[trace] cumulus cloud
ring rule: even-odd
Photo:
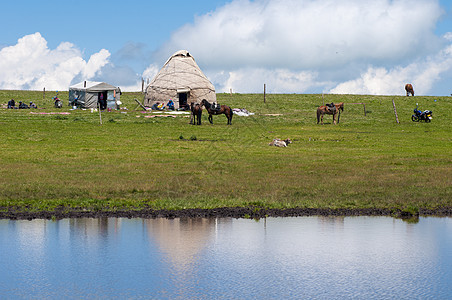
[[[426,94],[430,89],[436,80],[439,80],[442,73],[452,70],[452,45],[450,45],[442,50],[436,55],[425,59],[421,61],[417,61],[404,67],[396,67],[392,69],[369,67],[359,78],[341,83],[330,91],[331,93],[344,94],[384,94],[391,95],[404,94],[404,85],[407,83],[412,83],[416,89],[416,94]]]
[[[263,84],[266,84],[266,91],[270,93],[300,93],[304,92],[309,88],[313,86],[321,86],[325,83],[318,82],[318,75],[316,72],[304,71],[296,72],[286,69],[245,68],[241,68],[227,73],[221,72],[206,75],[214,82],[218,91],[228,91],[231,89],[236,92],[251,91],[263,92]]]
[[[134,70],[139,66],[140,71],[148,57],[145,44],[130,42],[111,56],[108,50],[103,49],[86,59],[77,46],[63,41],[56,49],[49,49],[46,40],[38,33],[28,35],[18,40],[17,45],[0,47],[0,89],[64,89],[75,81],[88,80],[108,81],[126,90],[136,91],[141,90],[141,78],[152,79],[169,56],[177,50],[186,49],[195,57],[198,64],[220,92],[236,91],[241,93],[262,91],[264,83],[268,91],[274,93],[305,93],[322,92],[366,94],[402,94],[401,87],[407,82],[414,83],[417,93],[428,94],[436,82],[443,82],[452,75],[451,50],[452,32],[441,36],[435,35],[435,28],[443,13],[438,1],[424,0],[253,0],[233,0],[207,14],[195,17],[194,21],[179,28],[153,53],[151,65],[138,75]]]
[[[396,88],[387,80],[399,73],[404,74],[404,81],[410,79],[421,66],[427,64],[433,68],[432,64],[425,62],[415,66],[410,63],[419,60],[441,50],[448,35],[442,38],[434,34],[435,26],[443,12],[437,1],[421,0],[410,1],[402,0],[378,0],[372,1],[350,0],[235,0],[206,15],[198,16],[192,24],[188,24],[178,29],[156,54],[156,58],[161,61],[177,50],[188,49],[196,58],[198,63],[214,82],[220,91],[229,91],[229,88],[242,92],[252,92],[261,91],[263,83],[274,82],[276,92],[296,92],[328,90],[335,86],[337,91],[346,87],[339,84],[344,81],[351,87],[356,87],[358,91],[387,94],[396,92]],[[352,79],[358,77],[362,73],[361,83]],[[366,88],[362,87],[364,81]]]
[[[47,42],[40,33],[30,34],[19,39],[16,45],[4,47],[0,51],[0,84],[0,88],[5,89],[21,89],[40,90],[44,88],[51,90],[66,88],[70,85],[72,80],[77,76],[90,80],[107,64],[110,55],[109,51],[104,49],[94,54],[86,61],[82,58],[82,54],[76,46],[70,43],[66,42],[61,43],[56,49],[48,49]]]
[[[377,0],[373,1],[351,0],[258,0],[254,1],[236,0],[209,14],[196,18],[194,23],[182,27],[172,35],[171,40],[160,50],[164,56],[177,50],[187,48],[201,58],[205,64],[215,68],[230,66],[240,67],[244,65],[258,67],[265,66],[283,68],[297,68],[328,67],[345,64],[351,61],[362,60],[367,61],[371,59],[377,61],[388,60],[397,61],[406,57],[415,57],[421,52],[426,52],[440,42],[433,32],[436,23],[442,12],[437,2],[431,1]]]

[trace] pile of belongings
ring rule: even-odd
[[[238,108],[233,108],[235,109],[232,109],[234,114],[238,115],[239,116],[247,116],[254,115],[254,113],[252,113],[247,110],[243,108],[242,109]]]

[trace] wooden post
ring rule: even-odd
[[[264,84],[264,103],[266,103],[266,84]]]
[[[43,101],[45,98],[45,86],[43,89]]]
[[[144,80],[142,77],[142,94],[144,91]]]
[[[100,105],[98,102],[98,107],[100,119],[100,125],[102,125],[101,110]]]
[[[397,113],[395,103],[393,98],[392,100],[393,106],[396,119],[397,123],[399,124],[400,123],[398,118],[398,114]]]
[[[347,105],[352,104],[363,105],[364,112],[364,116],[368,115],[366,114],[366,110],[365,103],[360,103],[362,102],[358,103],[347,103]]]

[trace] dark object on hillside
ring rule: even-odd
[[[409,84],[409,83],[405,85],[406,95],[407,96],[409,96],[411,94],[413,97],[414,95],[414,90],[412,84]]]
[[[415,122],[424,121],[427,123],[431,122],[432,116],[432,111],[428,110],[426,110],[422,111],[418,109],[418,104],[414,110],[414,114],[412,116],[412,121]]]
[[[137,105],[134,110],[135,110],[139,107],[140,107],[144,110],[146,111],[147,109],[139,100],[135,98],[136,99],[134,99],[137,104]]]
[[[61,100],[56,96],[54,98],[53,96],[54,104],[55,108],[62,108],[63,104]]]
[[[7,108],[10,109],[15,109],[15,101],[16,100],[12,99],[8,101],[8,105]]]
[[[19,104],[19,109],[29,109],[29,107],[24,103],[20,101]]]

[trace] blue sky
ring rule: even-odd
[[[261,92],[265,82],[270,93],[303,93],[404,94],[403,86],[407,82],[413,83],[417,94],[432,95],[451,95],[452,88],[452,0],[296,0],[170,1],[143,1],[139,0],[121,1],[26,1],[18,0],[1,3],[3,14],[0,20],[0,89],[66,89],[69,85],[84,80],[105,81],[128,90],[139,90],[141,77],[152,79],[170,55],[181,48],[189,51],[219,92],[232,90],[240,93]]]

